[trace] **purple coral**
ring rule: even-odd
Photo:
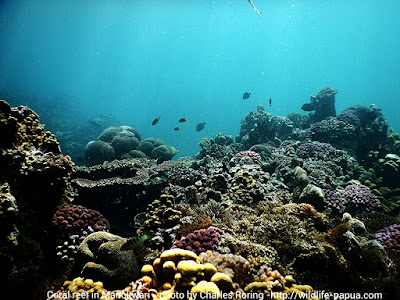
[[[236,164],[241,163],[242,160],[249,160],[249,158],[252,162],[253,163],[261,165],[262,161],[261,157],[257,152],[249,150],[245,150],[247,151],[242,151],[235,155],[232,159],[232,161]]]
[[[373,194],[369,187],[361,184],[353,184],[346,186],[345,191],[343,196],[344,196],[347,202],[347,209],[351,212],[368,212],[380,210],[382,207],[382,205],[378,198]]]
[[[326,208],[330,209],[332,213],[336,215],[340,215],[344,213],[345,210],[343,198],[342,200],[339,195],[334,191],[326,189],[322,189],[325,195],[326,202],[325,204]]]
[[[400,224],[393,224],[388,227],[385,227],[382,232],[375,233],[375,237],[380,244],[386,249],[388,250],[392,250],[400,254]]]
[[[211,226],[206,229],[195,230],[194,232],[190,233],[184,237],[182,237],[179,241],[175,241],[175,242],[171,249],[178,248],[189,250],[199,254],[208,250],[217,250],[219,241],[219,238],[222,233],[222,229],[215,227]]]
[[[60,231],[64,232],[66,231],[70,233],[79,233],[81,230],[86,229],[90,226],[94,231],[108,231],[110,227],[108,220],[99,212],[95,210],[85,207],[81,205],[67,204],[56,211],[55,215],[54,213],[52,224],[57,227]]]

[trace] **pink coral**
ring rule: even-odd
[[[199,254],[208,250],[217,250],[220,235],[222,234],[222,230],[216,227],[210,226],[209,228],[205,229],[196,230],[175,242],[171,249],[178,248],[189,250],[195,252]]]
[[[57,226],[60,231],[67,231],[71,233],[79,233],[82,229],[86,229],[90,226],[94,231],[108,231],[110,227],[108,220],[99,212],[95,210],[85,207],[81,205],[67,204],[56,211],[55,215],[54,213],[52,224],[55,226]]]

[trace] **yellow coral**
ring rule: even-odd
[[[174,263],[178,263],[179,261],[186,260],[193,260],[197,262],[201,262],[199,258],[194,252],[177,248],[173,249],[167,250],[162,253],[160,257],[160,262],[162,266],[166,261],[173,261]],[[154,262],[153,265],[154,267]]]
[[[205,263],[204,265],[203,263],[204,269],[204,273],[206,278],[211,278],[216,272],[217,274],[217,269],[213,264],[209,263]]]
[[[212,277],[210,281],[215,283],[221,290],[226,291],[232,291],[235,289],[233,283],[233,282],[229,275],[228,275],[224,273],[216,272]]]
[[[245,287],[244,291],[246,292],[259,291],[257,292],[269,293],[270,285],[270,283],[266,282],[253,282],[251,283]]]
[[[181,261],[178,263],[177,270],[184,276],[194,276],[198,275],[202,276],[204,275],[203,270],[204,272],[204,265],[203,265],[191,260],[186,260],[188,261]]]
[[[203,294],[201,295],[207,294],[211,294],[209,298],[213,299],[222,297],[221,296],[221,293],[218,287],[215,283],[211,282],[209,282],[202,280],[204,281],[201,281],[191,289],[190,293],[194,295],[197,294]]]

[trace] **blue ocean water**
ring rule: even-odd
[[[247,0],[160,0],[148,1],[128,0],[70,1],[48,0],[8,0],[0,2],[0,97],[15,105],[25,104],[31,106],[42,118],[48,129],[59,135],[78,129],[79,124],[90,126],[89,120],[108,113],[122,124],[136,128],[143,137],[158,137],[179,150],[179,156],[191,156],[199,150],[198,143],[202,137],[213,137],[219,132],[236,136],[239,132],[241,118],[261,104],[274,115],[285,115],[292,112],[306,114],[299,108],[326,85],[338,90],[336,97],[337,111],[358,103],[369,105],[373,103],[381,108],[391,127],[400,132],[400,106],[398,90],[400,86],[400,2],[396,0],[377,1],[367,0],[304,0],[252,0],[262,15],[257,14]],[[195,132],[196,124],[205,121],[206,125],[203,131]],[[151,126],[153,119],[162,116],[158,125]],[[251,97],[243,101],[242,94],[251,91]],[[179,125],[178,120],[183,117],[189,118],[188,122]],[[272,98],[272,107],[268,105],[268,98]],[[181,125],[181,131],[172,130]]]

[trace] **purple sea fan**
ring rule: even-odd
[[[359,213],[360,212],[364,212],[379,211],[382,207],[382,205],[378,198],[373,194],[369,187],[361,184],[353,184],[346,186],[345,191],[343,195],[347,202],[346,208],[351,212]]]
[[[382,231],[375,234],[375,237],[380,244],[386,249],[388,250],[392,250],[399,254],[400,254],[400,224],[393,224],[388,227],[385,227]]]
[[[247,151],[242,151],[237,154],[233,157],[231,161],[232,161],[236,164],[240,163],[244,161],[245,161],[247,165],[247,161],[252,161],[252,163],[261,165],[262,161],[261,156],[256,152],[249,150],[245,150]]]

